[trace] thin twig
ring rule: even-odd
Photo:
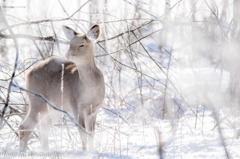
[[[100,43],[115,39],[119,37],[124,35],[125,34],[129,34],[130,31],[131,33],[144,27],[145,26],[146,26],[152,23],[153,21],[154,23],[154,20],[150,20],[150,21],[145,22],[139,26],[133,29],[129,30],[126,31],[114,36],[110,38],[107,38],[103,40],[98,41],[97,43]]]
[[[33,43],[37,49],[39,53],[43,60],[45,59],[45,58],[42,52],[38,46],[35,40],[32,40]]]
[[[17,132],[8,122],[8,121],[3,118],[2,119],[4,122],[4,124],[5,122],[14,133],[18,138],[19,136]]]
[[[214,111],[214,107],[213,109],[212,113],[213,111],[213,116],[216,122],[220,138],[221,143],[224,149],[225,155],[227,159],[230,159],[231,158],[226,146],[226,144],[224,140],[224,139],[220,125],[219,121],[220,121],[218,116],[215,110]]]
[[[0,33],[0,39],[2,38],[11,39],[15,39],[19,38],[28,39],[35,40],[46,41],[50,41],[55,42],[56,40],[53,36],[43,37],[29,35],[23,34],[16,34],[8,35]],[[64,44],[68,44],[68,42],[62,40],[58,40],[58,42]]]
[[[105,107],[102,108],[114,114],[119,116],[122,120],[130,126],[130,124],[126,121],[128,120],[124,119],[120,113],[121,112],[115,112]],[[117,109],[117,111],[118,111],[118,110]]]

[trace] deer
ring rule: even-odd
[[[66,25],[62,26],[63,31],[68,40],[70,40],[70,45],[65,58],[53,57],[43,61],[29,71],[26,78],[26,89],[44,96],[46,99],[57,107],[68,112],[71,112],[76,122],[83,127],[86,131],[91,133],[92,135],[87,134],[83,130],[79,128],[80,137],[82,142],[82,149],[86,152],[87,146],[90,151],[93,147],[93,137],[97,113],[103,101],[105,94],[105,85],[102,71],[96,66],[94,57],[94,45],[100,34],[100,26],[95,23],[86,34],[81,34]],[[49,107],[46,102],[31,93],[27,93],[29,103],[29,107],[25,118],[19,127],[19,146],[20,152],[26,152],[29,138],[35,128],[38,128],[40,143],[43,151],[49,151],[48,138],[48,130],[49,132],[51,122],[58,120],[60,117],[59,113]]]

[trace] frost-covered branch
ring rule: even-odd
[[[8,35],[0,33],[0,39],[2,38],[11,39],[15,39],[20,38],[34,40],[46,41],[50,41],[55,42],[56,40],[53,36],[43,37],[28,35],[24,34],[20,34]],[[67,44],[69,43],[58,39],[58,42],[63,44]]]
[[[7,108],[9,104],[11,89],[13,83],[13,79],[14,79],[18,63],[19,50],[18,45],[17,39],[14,36],[14,32],[13,31],[9,26],[7,20],[5,18],[1,5],[0,6],[0,18],[8,29],[9,33],[15,38],[13,38],[14,46],[15,44],[16,53],[15,62],[13,70],[10,81],[8,87],[7,98],[6,96],[5,104],[0,116],[0,128],[2,128],[4,119],[4,115]]]
[[[52,108],[55,110],[60,112],[66,115],[67,115],[68,118],[79,128],[89,135],[91,135],[91,133],[87,132],[85,128],[84,128],[77,122],[76,121],[68,112],[58,108],[47,100],[43,95],[37,93],[26,89],[19,86],[15,84],[12,84],[13,86],[18,88],[23,91],[27,92],[36,96],[41,99],[45,102]]]
[[[150,20],[150,21],[145,22],[137,27],[133,29],[129,30],[126,31],[112,37],[108,38],[107,38],[103,40],[98,41],[98,43],[100,43],[112,40],[124,35],[124,34],[128,34],[140,29],[154,22],[154,20]],[[156,31],[157,32],[160,30]]]

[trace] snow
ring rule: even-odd
[[[159,158],[158,151],[158,141],[157,130],[161,132],[161,141],[164,145],[163,152],[164,157],[169,159],[194,158],[202,159],[207,158],[225,158],[224,150],[220,141],[215,119],[213,118],[213,114],[208,110],[203,108],[199,110],[197,118],[193,113],[189,113],[177,121],[161,120],[153,122],[157,125],[151,124],[145,124],[139,120],[129,125],[121,121],[117,125],[118,119],[109,119],[109,115],[105,114],[102,110],[99,115],[98,124],[95,136],[95,150],[92,152],[82,152],[81,149],[78,132],[71,122],[68,122],[68,128],[64,125],[62,139],[61,138],[61,126],[55,126],[50,131],[50,151],[48,155],[58,154],[63,158],[145,158]],[[236,136],[236,129],[230,121],[224,122],[221,125],[229,153],[234,158],[239,158],[240,156],[238,152],[240,145]],[[1,139],[5,139],[0,148],[2,153],[0,155],[4,152],[8,154],[15,153],[18,148],[18,140],[13,132],[6,127],[1,132]],[[29,142],[29,146],[31,151],[27,153],[28,155],[32,153],[36,155],[41,152],[39,142],[36,138],[32,137]],[[60,147],[61,140],[64,144]],[[66,135],[70,132],[70,136]]]
[[[133,41],[127,41],[127,34],[118,39],[108,40],[104,47],[109,53],[105,52],[96,44],[96,55],[109,55],[96,58],[97,66],[103,70],[106,86],[106,94],[103,107],[99,110],[94,138],[94,150],[89,152],[83,152],[79,133],[76,126],[65,116],[62,120],[52,124],[49,134],[49,143],[50,151],[46,153],[42,152],[39,140],[36,136],[37,130],[31,137],[28,145],[29,149],[26,154],[19,153],[19,140],[15,132],[18,133],[18,127],[22,120],[19,116],[15,115],[7,119],[14,131],[6,124],[0,131],[0,158],[92,158],[107,158],[154,159],[160,158],[159,147],[162,147],[162,159],[219,159],[226,158],[226,149],[230,159],[236,159],[240,158],[239,150],[240,146],[239,138],[240,134],[239,104],[231,99],[229,88],[232,72],[238,72],[239,65],[238,44],[232,42],[228,39],[220,44],[217,40],[204,40],[205,36],[216,34],[205,29],[207,35],[195,36],[199,34],[192,27],[203,27],[200,22],[191,24],[191,29],[183,27],[190,21],[189,15],[192,10],[188,5],[192,2],[188,1],[184,5],[178,4],[171,13],[175,19],[171,18],[166,20],[166,24],[161,22],[142,28],[141,34],[137,34],[138,38],[132,37]],[[163,15],[165,3],[155,0],[141,1],[125,0],[112,3],[108,1],[108,14],[103,14],[104,6],[100,6],[100,11],[97,15],[102,28],[102,39],[115,36],[139,25],[153,15]],[[45,1],[44,6],[42,1],[27,2],[23,0],[19,1],[15,0],[8,4],[30,7],[13,10],[9,10],[7,17],[10,24],[18,23],[29,20],[36,20],[50,18],[55,19],[67,17],[57,1]],[[34,62],[42,60],[38,52],[31,47],[31,41],[18,39],[20,46],[20,56],[17,74],[22,72]],[[88,28],[88,7],[84,7],[77,17],[82,20],[77,28],[71,20],[65,21],[53,22],[54,29],[61,40],[65,40],[61,28],[62,24],[70,26],[80,32],[86,32]],[[0,79],[9,79],[14,62],[15,52],[12,41],[8,40],[6,44],[9,48],[7,57],[0,57]],[[33,25],[13,29],[17,33],[35,35],[39,36],[38,29],[42,30],[42,36],[48,36],[53,35],[51,26],[46,23],[37,27]],[[25,108],[18,103],[24,103],[25,97],[17,88],[12,88],[11,99],[11,105],[20,109]],[[197,3],[198,11],[195,18],[202,21],[211,19],[204,19],[205,15],[210,17],[211,13],[206,6],[202,0]],[[129,48],[128,43],[133,42],[159,28],[170,26],[175,21],[174,27],[165,29],[141,41],[148,53],[137,43]],[[135,13],[135,9],[132,4],[138,3],[142,4],[143,18],[135,23],[131,23],[131,19]],[[61,1],[70,15],[84,3],[76,1],[70,2]],[[6,89],[8,82],[0,80],[0,109],[4,103],[1,98],[5,99]],[[26,71],[15,78],[15,83],[24,87]],[[220,15],[223,7],[221,0],[216,0],[216,5],[212,1],[209,5],[218,6]],[[222,22],[226,28],[232,13],[227,13],[227,20]],[[62,54],[68,49],[68,45],[59,45]],[[58,53],[56,45],[53,50],[55,56],[65,56]],[[163,104],[168,106],[163,118]],[[8,15],[21,15],[21,20]],[[115,62],[111,57],[118,59],[123,65]],[[177,4],[179,0],[173,0],[170,4]],[[106,23],[104,19],[106,15],[110,22]],[[133,66],[137,66],[141,73],[137,72]],[[218,62],[220,54],[224,61]],[[105,0],[101,0],[98,4],[103,4]],[[40,49],[47,50],[43,45]],[[114,16],[109,13],[117,12]],[[60,85],[63,92],[64,86]],[[167,84],[169,89],[164,89]],[[169,59],[172,60],[169,66]],[[159,69],[157,64],[161,64]],[[165,77],[168,72],[168,78]]]

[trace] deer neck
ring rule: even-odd
[[[79,77],[81,81],[88,83],[90,82],[91,84],[91,79],[95,78],[94,77],[94,71],[95,73],[97,69],[98,70],[95,64],[95,61],[93,55],[91,56],[85,58],[87,59],[80,59],[78,63],[75,63],[78,69]]]

